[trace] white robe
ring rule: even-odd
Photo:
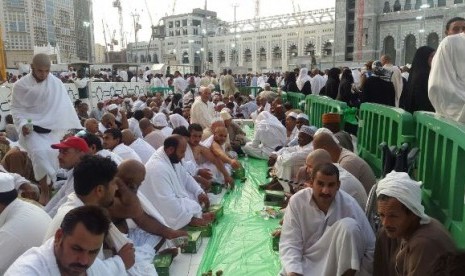
[[[447,117],[465,124],[465,58],[463,54],[463,48],[465,44],[465,33],[455,35],[447,36],[441,42],[434,56],[431,67],[428,83],[428,96],[437,114]]]
[[[191,124],[194,123],[200,124],[204,130],[207,128],[209,128],[213,120],[213,116],[210,111],[208,103],[203,102],[199,97],[193,104],[191,108],[190,115],[191,115],[190,122]]]
[[[317,74],[311,80],[311,82],[312,94],[317,95],[319,95],[321,89],[325,86],[326,82],[326,81],[321,75]]]
[[[0,214],[0,274],[3,274],[6,270],[19,256],[32,247],[41,245],[47,229],[48,225],[51,221],[50,216],[43,210],[39,207],[19,199],[14,199]]]
[[[74,179],[73,174],[74,168],[65,173],[68,175],[65,182],[61,187],[55,194],[43,209],[53,218],[56,214],[61,205],[65,203],[67,200],[68,195],[74,192]]]
[[[290,145],[288,144],[294,140],[294,139],[298,138],[299,129],[296,127],[295,126],[290,135],[290,136],[287,137],[286,141],[286,145]]]
[[[146,177],[139,190],[150,200],[154,207],[158,210],[165,220],[168,227],[175,229],[179,229],[187,225],[193,217],[201,217],[202,213],[202,208],[196,199],[203,191],[199,185],[180,163],[172,164],[165,152],[161,146],[145,165],[146,169]]]
[[[140,162],[142,162],[140,156],[131,148],[127,146],[122,143],[119,144],[111,151],[121,157],[123,160],[127,160],[131,159],[136,160]]]
[[[128,128],[136,137],[137,138],[143,138],[143,136],[139,126],[139,121],[134,118],[129,118],[128,121]]]
[[[64,133],[70,129],[82,129],[80,122],[65,88],[62,82],[51,74],[43,81],[38,83],[32,74],[28,74],[15,83],[12,93],[11,112],[16,127],[19,134],[19,144],[26,149],[33,165],[34,175],[36,180],[40,180],[47,176],[47,182],[54,180],[56,172],[58,168],[58,151],[51,148],[51,144],[59,143]],[[33,124],[51,130],[51,133],[44,133],[40,134],[34,131],[26,136],[22,135],[22,127],[27,124],[30,118]]]
[[[341,275],[349,269],[357,270],[359,275],[371,275],[375,240],[375,236],[363,211],[352,197],[342,191],[338,191],[326,215],[318,208],[312,197],[313,192],[311,187],[298,192],[291,198],[285,214],[279,247],[280,256],[284,271],[299,273],[305,275]]]
[[[333,163],[339,170],[339,179],[341,184],[340,189],[347,193],[355,199],[363,211],[365,210],[367,201],[367,194],[364,187],[360,181],[354,176],[349,172],[343,168],[337,163]]]
[[[393,72],[391,79],[392,82],[394,86],[395,92],[395,106],[399,108],[399,102],[401,95],[403,87],[403,82],[400,69],[398,67],[391,64],[387,64],[382,67]]]
[[[133,149],[137,154],[140,158],[143,164],[145,164],[155,152],[155,149],[149,144],[144,140],[140,138],[137,138],[133,143],[128,146]]]
[[[301,166],[305,165],[305,162],[308,155],[313,149],[313,143],[310,143],[302,147],[301,146],[287,147],[283,148],[277,152],[278,157],[275,164],[276,176],[279,178],[287,180],[292,180]],[[286,192],[290,192],[290,188],[287,182],[281,181],[281,184]]]
[[[45,242],[41,247],[34,247],[25,252],[24,254],[13,263],[4,275],[9,276],[26,275],[31,276],[60,275],[60,273],[54,252],[54,237]],[[91,266],[86,271],[87,276],[116,275],[109,270],[99,258],[96,258]]]

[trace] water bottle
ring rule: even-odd
[[[246,174],[248,173],[249,163],[248,163],[249,161],[248,154],[245,154],[244,156],[244,160],[243,164],[244,162],[243,166],[246,173]]]
[[[27,124],[25,124],[25,126],[28,130],[30,135],[33,131],[33,128],[32,119],[27,119]]]

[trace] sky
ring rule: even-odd
[[[150,25],[157,25],[162,16],[172,15],[173,3],[176,2],[175,9],[175,14],[189,13],[195,8],[204,8],[205,0],[120,0],[122,4],[124,32],[128,43],[134,42],[133,19],[132,14],[139,14],[139,23],[143,27],[138,33],[138,41],[148,41],[151,34]],[[103,25],[105,24],[105,30],[108,43],[115,29],[116,33],[115,39],[119,40],[119,19],[118,10],[112,6],[113,0],[93,0],[94,29],[95,42],[104,45]],[[208,10],[216,11],[219,19],[230,22],[234,22],[234,14],[233,3],[238,4],[236,15],[237,20],[241,20],[253,18],[255,13],[255,0],[208,0],[207,5]],[[293,12],[292,0],[261,0],[260,9],[260,16],[263,17],[291,13]],[[334,7],[335,0],[294,0],[296,11],[305,11],[330,7]]]

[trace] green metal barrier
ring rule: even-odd
[[[300,103],[301,101],[305,100],[305,95],[301,93],[293,92],[287,92],[287,100],[291,103],[293,108],[296,109],[301,108]]]
[[[437,218],[450,232],[459,248],[465,249],[465,213],[464,209],[465,181],[465,171],[463,167],[465,163],[465,125],[464,125],[429,112],[415,112],[417,145],[420,149],[420,154],[418,164],[417,179],[423,182],[423,190],[422,199],[427,213],[433,217]]]
[[[415,141],[415,127],[413,115],[401,109],[378,104],[367,103],[363,103],[360,108],[359,116],[358,139],[358,145],[357,145],[359,156],[363,158],[372,168],[376,176],[380,177],[382,170],[382,161],[381,150],[378,148],[380,143],[385,142],[390,146],[395,145],[399,146],[405,142],[411,143]]]
[[[348,107],[345,102],[338,101],[328,97],[324,96],[312,95],[308,95],[305,99],[306,103],[305,108],[305,112],[309,117],[311,125],[318,127],[322,127],[322,121],[321,119],[323,114],[328,113],[337,113],[343,116],[344,112]],[[341,126],[343,130],[343,123]]]
[[[261,88],[261,87],[246,86],[244,87],[239,87],[238,90],[241,94],[242,95],[247,96],[252,95],[257,96]]]

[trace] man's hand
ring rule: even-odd
[[[205,193],[201,193],[200,195],[199,193],[198,200],[198,201],[201,206],[203,202],[204,205],[204,208],[207,209],[210,207],[210,202],[207,194]]]
[[[240,162],[238,160],[234,159],[232,159],[231,163],[230,163],[233,169],[235,169],[235,170],[240,168],[241,166]]]
[[[204,169],[199,169],[197,173],[197,175],[198,175],[205,179],[210,180],[211,180],[213,176],[212,175],[211,171],[209,169],[203,168]]]
[[[135,249],[132,243],[127,243],[121,248],[117,255],[119,255],[123,261],[123,262],[125,266],[126,270],[131,268],[134,265],[135,261]]]
[[[23,136],[29,135],[30,133],[30,131],[28,127],[27,126],[23,126],[22,128],[22,132]]]

